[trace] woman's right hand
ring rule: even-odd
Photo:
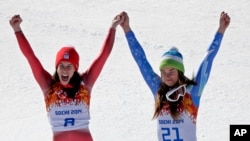
[[[124,31],[126,33],[130,31],[131,31],[131,29],[129,23],[129,16],[128,15],[124,10],[121,14],[122,17],[124,17],[124,22],[120,24]]]
[[[15,32],[20,32],[21,30],[20,23],[21,25],[22,20],[20,16],[21,15],[14,15],[9,21],[9,22],[11,26]]]

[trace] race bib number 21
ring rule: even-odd
[[[161,128],[162,132],[163,132],[162,135],[163,141],[182,141],[184,140],[180,138],[179,131],[177,127],[172,127],[174,128]],[[171,139],[170,136],[175,136],[175,138]]]

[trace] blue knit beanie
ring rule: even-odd
[[[160,68],[159,66],[160,71],[163,67],[171,67],[176,69],[184,73],[185,71],[183,63],[183,59],[182,55],[178,50],[178,48],[174,47],[172,47],[169,51],[165,52],[162,56],[162,61],[160,63]]]

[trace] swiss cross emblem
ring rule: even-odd
[[[66,52],[63,57],[65,59],[69,59],[69,54],[70,53]]]

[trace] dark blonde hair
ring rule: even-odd
[[[179,104],[182,102],[183,98],[184,97],[180,97],[178,101],[174,102],[171,102],[167,100],[165,95],[171,88],[168,86],[163,82],[162,82],[159,87],[156,98],[155,103],[155,111],[153,117],[153,119],[155,119],[159,116],[161,112],[165,105],[166,106],[167,106],[171,115],[173,119],[178,119],[180,114],[177,109]],[[191,79],[187,78],[182,72],[178,70],[178,75],[179,79],[175,86],[178,86],[183,84],[192,85],[196,85],[196,82],[194,81],[194,77]]]

